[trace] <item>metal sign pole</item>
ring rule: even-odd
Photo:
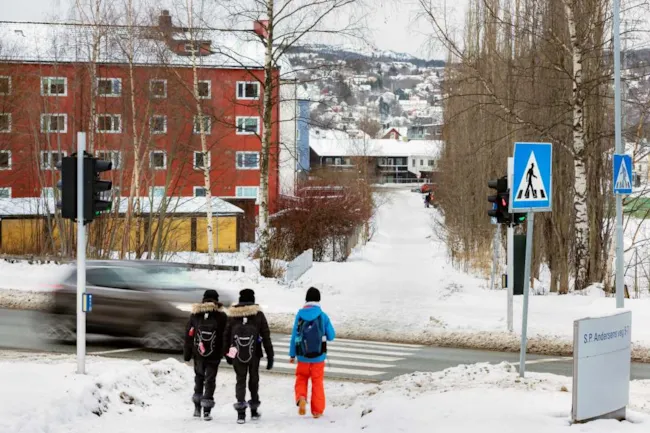
[[[521,337],[520,360],[520,376],[524,378],[525,372],[526,351],[527,345],[527,332],[528,310],[529,293],[530,283],[530,275],[532,256],[533,235],[534,219],[534,212],[529,212],[527,216],[526,248],[525,253],[525,271],[524,275],[523,300],[522,328]]]
[[[621,116],[622,112],[621,101],[621,76],[620,23],[620,0],[613,0],[613,28],[614,50],[614,79],[615,101],[615,147],[617,155],[623,153]],[[622,195],[616,193],[616,301],[616,308],[624,308],[624,287],[623,272],[624,265],[622,199]]]
[[[496,229],[493,238],[493,254],[491,272],[489,289],[494,291],[495,285],[495,276],[497,268],[497,263],[498,259],[497,252],[497,240],[498,232]]]
[[[83,198],[84,178],[84,157],[86,146],[86,134],[80,131],[77,135],[77,238],[77,339],[77,374],[85,374],[86,338],[86,314],[83,308],[83,296],[86,284],[86,236],[84,221],[84,202]]]
[[[507,228],[507,310],[507,328],[510,333],[514,331],[513,317],[514,287],[514,228],[510,223]],[[514,188],[513,182],[514,162],[513,158],[509,157],[507,162],[508,176],[508,184],[510,189]]]

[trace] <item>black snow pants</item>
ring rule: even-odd
[[[248,388],[250,392],[250,399],[249,403],[251,407],[258,407],[260,402],[259,399],[259,376],[260,358],[256,356],[253,356],[249,363],[245,364],[236,359],[233,361],[233,365],[236,375],[236,397],[238,405],[246,402],[246,381],[248,376]]]
[[[220,360],[216,361],[206,360],[196,356],[194,359],[195,383],[193,400],[195,404],[201,404],[201,406],[210,408],[214,406],[214,394],[216,386],[216,378],[218,371]]]

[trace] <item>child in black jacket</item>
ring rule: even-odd
[[[267,358],[267,370],[273,369],[274,351],[271,340],[269,325],[264,314],[255,302],[255,292],[250,289],[245,289],[240,292],[239,303],[228,309],[228,321],[224,335],[224,352],[228,363],[233,365],[236,375],[236,402],[234,407],[238,413],[238,424],[244,424],[246,417],[246,408],[250,406],[252,419],[257,419],[261,416],[258,410],[260,405],[259,394],[259,369],[263,345]],[[249,376],[249,388],[251,400],[246,404],[246,381]]]
[[[207,290],[204,294],[202,303],[192,305],[192,314],[186,328],[184,350],[184,361],[194,360],[195,384],[192,400],[195,406],[194,417],[200,417],[202,407],[204,420],[208,421],[212,419],[210,413],[214,405],[214,394],[216,386],[216,378],[220,362],[223,355],[223,336],[227,321],[227,317],[222,304],[219,301],[219,294],[214,290]]]

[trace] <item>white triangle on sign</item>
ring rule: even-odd
[[[615,188],[617,190],[627,190],[631,189],[631,184],[629,180],[629,176],[626,165],[624,160],[622,160],[620,166],[618,174],[616,181]]]
[[[540,173],[539,168],[534,152],[531,152],[523,175],[518,188],[514,196],[514,200],[518,202],[533,201],[543,201],[548,199],[548,195],[545,189],[543,180]]]

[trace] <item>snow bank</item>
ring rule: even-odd
[[[373,432],[429,432],[434,425],[436,431],[507,433],[514,432],[553,433],[570,431],[571,379],[547,374],[530,374],[524,379],[519,378],[515,368],[506,363],[498,365],[481,364],[456,367],[436,373],[414,373],[377,385],[326,381],[328,404],[324,419],[298,418],[293,400],[293,377],[263,374],[261,380],[262,419],[254,424],[235,428],[235,413],[232,407],[234,392],[234,375],[231,368],[224,365],[219,371],[213,422],[208,423],[191,418],[192,368],[171,359],[159,362],[115,361],[90,357],[87,376],[74,375],[75,364],[69,355],[28,360],[23,357],[0,361],[0,380],[3,384],[0,408],[0,431],[27,433],[115,433],[140,431],[165,433],[210,432],[225,428],[262,429],[269,433],[305,432],[354,432],[362,430]],[[628,432],[646,432],[650,426],[649,410],[650,381],[631,382],[631,402],[628,412],[629,422],[599,421],[585,425],[579,429],[595,433]]]

